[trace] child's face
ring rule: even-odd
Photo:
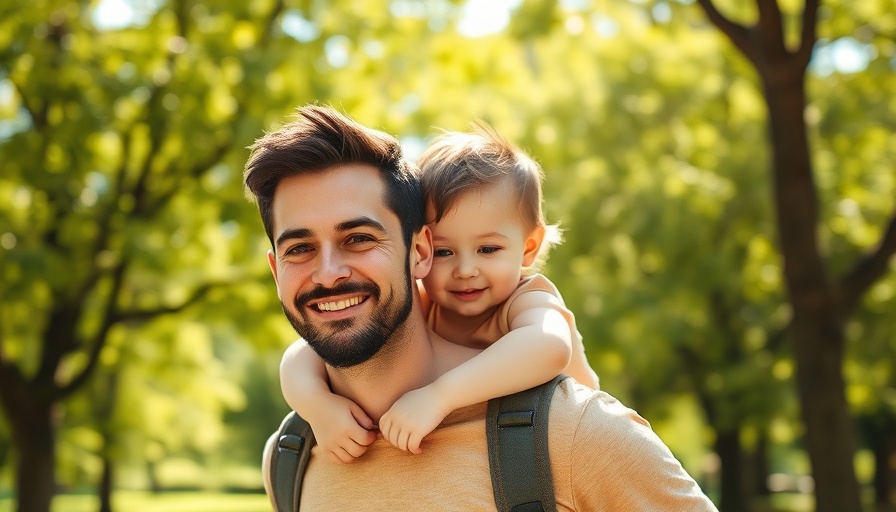
[[[538,230],[530,232],[518,215],[517,195],[506,185],[497,184],[463,193],[452,208],[445,213],[439,222],[430,224],[433,234],[434,257],[432,268],[423,281],[428,295],[437,304],[465,316],[474,316],[489,312],[511,295],[518,285],[522,268],[532,264],[539,246]],[[427,218],[434,218],[432,207],[428,204]]]

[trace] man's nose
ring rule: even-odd
[[[312,281],[316,284],[322,287],[331,288],[341,280],[349,277],[350,271],[346,262],[344,256],[338,248],[324,247],[320,250],[319,262],[316,269],[312,274]]]

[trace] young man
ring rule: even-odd
[[[256,199],[273,248],[268,257],[285,315],[309,346],[326,362],[326,376],[333,392],[353,402],[375,423],[403,393],[427,385],[446,372],[476,355],[477,351],[442,339],[426,326],[414,281],[427,275],[433,259],[432,235],[425,223],[419,180],[412,165],[404,160],[396,138],[362,126],[327,107],[300,107],[297,120],[257,140],[245,170],[246,185]],[[629,510],[696,511],[716,509],[642,418],[604,392],[594,391],[567,379],[557,387],[550,408],[549,450],[558,510]],[[486,445],[483,403],[453,411],[427,438],[426,450],[418,456],[395,448],[369,431],[355,439],[367,452],[351,464],[334,464],[314,449],[302,485],[302,508],[308,510],[495,510]],[[269,490],[267,468],[273,443],[265,449],[265,480]]]

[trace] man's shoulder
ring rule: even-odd
[[[579,383],[571,378],[567,378],[558,385],[552,398],[550,412],[550,430],[576,431],[579,435],[586,435],[633,429],[650,428],[649,423],[634,410],[626,406],[613,396],[601,390],[595,390]]]
[[[557,502],[571,504],[567,509],[590,510],[675,510],[716,511],[715,507],[658,436],[652,430],[649,423],[635,411],[604,391],[595,391],[569,378],[556,387],[551,404],[549,422],[549,447]]]

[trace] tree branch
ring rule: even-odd
[[[787,336],[791,328],[792,319],[783,327],[774,331],[769,333],[766,343],[766,348],[773,353],[779,353],[787,340]]]
[[[819,0],[806,0],[802,16],[802,25],[800,46],[795,54],[803,70],[807,67],[811,57],[814,46],[817,40],[817,20],[819,4]]]
[[[782,15],[778,4],[778,0],[756,0],[759,13],[759,19],[757,27],[759,28],[759,34],[767,53],[771,53],[780,57],[787,56],[787,51],[784,38]]]
[[[285,7],[283,0],[276,0],[272,9],[265,21],[265,28],[262,32],[261,46],[266,48],[272,39],[272,35],[277,32],[275,25],[276,21],[280,14],[284,11]]]
[[[228,136],[227,140],[217,145],[210,153],[207,158],[189,168],[185,169],[181,172],[175,171],[170,174],[186,178],[198,178],[204,173],[223,160],[223,159],[232,148],[233,144],[233,138]],[[157,193],[152,201],[147,204],[146,213],[156,211],[160,209],[171,200],[174,195],[183,190],[182,184],[175,180],[166,190]]]
[[[15,428],[16,421],[22,421],[15,416],[23,402],[33,398],[33,394],[29,390],[30,383],[26,381],[19,368],[15,365],[4,361],[0,361],[0,405]]]
[[[16,82],[11,76],[6,77],[17,91],[21,99],[21,105],[28,113],[31,118],[32,124],[36,131],[42,131],[47,125],[48,106],[45,102],[38,110],[38,105],[30,106],[34,102],[30,101],[30,96],[21,85]]]
[[[177,313],[200,301],[212,290],[218,287],[233,284],[228,282],[221,282],[217,283],[206,283],[198,287],[189,298],[177,305],[173,306],[165,306],[157,308],[145,309],[118,310],[114,312],[110,322],[114,323],[133,321],[144,321],[161,315]]]
[[[758,67],[760,63],[760,55],[757,49],[752,43],[749,29],[744,26],[732,21],[720,13],[711,0],[696,0],[706,14],[711,23],[718,27],[745,56]]]
[[[862,297],[873,284],[881,277],[887,273],[890,259],[896,254],[896,211],[894,211],[876,248],[857,261],[855,266],[838,282],[839,312],[843,319],[856,308]]]
[[[108,339],[108,333],[114,324],[111,320],[114,314],[119,294],[122,288],[129,260],[122,260],[114,270],[112,277],[113,281],[104,310],[102,323],[96,334],[92,338],[87,363],[80,373],[66,384],[56,387],[54,391],[54,401],[59,400],[71,394],[87,382],[98,364],[99,357]]]

